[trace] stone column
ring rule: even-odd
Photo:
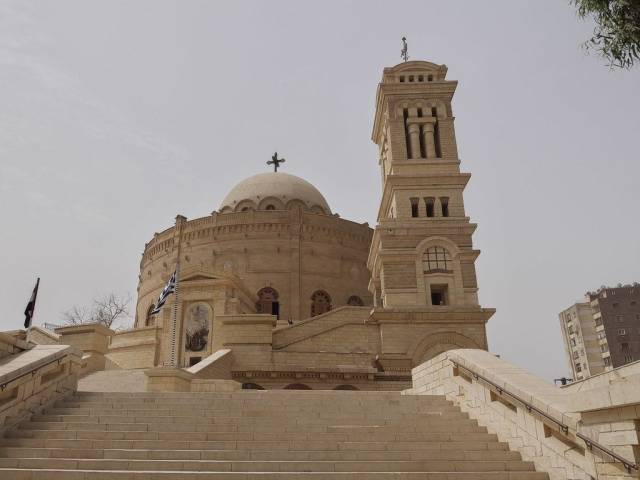
[[[409,134],[410,138],[410,148],[411,152],[410,159],[416,159],[421,158],[420,143],[419,134],[420,136],[420,128],[419,124],[411,123],[408,127]]]
[[[434,137],[434,123],[425,123],[423,126],[423,132],[424,142],[426,153],[426,158],[436,158],[436,153]]]

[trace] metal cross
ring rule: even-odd
[[[408,46],[406,41],[406,37],[402,37],[403,46],[401,52],[401,57],[405,63],[406,62],[407,62],[409,57],[408,54]]]
[[[277,172],[280,165],[280,163],[284,163],[286,161],[284,158],[278,159],[278,154],[279,153],[275,152],[272,157],[272,160],[266,162],[267,165],[274,165],[274,172]]]

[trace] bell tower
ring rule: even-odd
[[[422,312],[418,316],[425,322],[434,322],[446,329],[454,324],[459,334],[472,323],[477,345],[486,349],[485,323],[495,310],[481,308],[478,303],[475,261],[480,252],[472,247],[472,235],[476,227],[465,214],[463,191],[471,175],[460,171],[451,103],[458,81],[446,80],[447,67],[423,61],[408,61],[383,70],[382,82],[378,85],[372,140],[379,146],[379,163],[383,189],[376,227],[368,260],[372,276],[369,288],[374,297],[376,312],[395,310]],[[478,327],[482,330],[483,342],[478,339]]]

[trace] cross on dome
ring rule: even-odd
[[[280,163],[284,163],[286,161],[284,158],[278,159],[278,155],[277,150],[273,155],[271,160],[266,162],[267,165],[274,165],[274,172],[277,172],[280,165]]]

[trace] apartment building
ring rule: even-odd
[[[636,283],[630,285],[619,285],[615,287],[602,287],[596,291],[586,293],[586,302],[576,303],[559,313],[559,318],[567,357],[573,379],[578,380],[609,370],[640,359],[640,284]]]

